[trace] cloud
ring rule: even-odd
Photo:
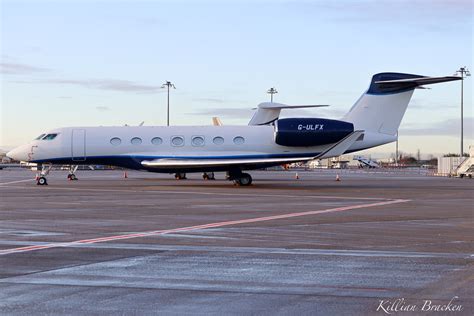
[[[413,127],[414,124],[409,124],[407,128],[401,127],[400,132],[401,135],[419,136],[460,136],[460,119],[447,119],[442,121],[431,123],[430,124],[418,127]],[[474,138],[474,117],[464,117],[464,138]]]
[[[103,112],[108,111],[111,109],[107,106],[96,106],[95,108],[99,111]]]
[[[316,108],[311,110],[307,109],[292,109],[294,110],[283,109],[280,116],[281,118],[290,117],[323,117],[337,119],[343,116],[347,111],[334,108]],[[241,118],[249,119],[251,118],[255,110],[250,108],[243,107],[241,108],[211,108],[205,109],[189,114],[193,115],[206,116],[216,116],[228,118],[243,119]]]
[[[410,102],[408,106],[409,109],[422,109],[424,110],[429,109],[431,110],[435,108],[440,109],[456,109],[460,107],[457,103],[449,104],[438,102],[431,102],[427,103],[426,100],[419,99],[413,98]]]
[[[225,100],[217,98],[194,98],[193,101],[198,102],[213,103],[217,103],[222,104],[220,103],[225,103]]]
[[[472,0],[402,0],[396,1],[386,0],[384,1],[362,0],[356,1],[334,1],[330,2],[312,1],[302,2],[302,5],[295,7],[299,10],[305,10],[305,14],[313,14],[313,12],[327,12],[328,19],[343,24],[349,24],[352,26],[359,24],[367,24],[376,26],[378,28],[397,25],[399,29],[411,29],[416,26],[417,30],[423,29],[432,32],[440,32],[458,27],[461,21],[467,21],[470,25],[472,18]]]
[[[54,79],[45,81],[42,83],[59,84],[72,85],[79,86],[91,89],[105,90],[109,90],[127,92],[156,93],[160,91],[160,86],[147,85],[141,84],[126,80],[114,79],[93,79],[89,80],[67,79]]]
[[[4,63],[0,63],[0,73],[5,74],[30,74],[42,72],[47,72],[51,71],[51,69],[33,66],[31,65],[17,63],[7,62],[2,62]]]
[[[144,26],[150,27],[155,26],[164,27],[168,25],[168,21],[166,20],[155,17],[146,17],[148,18],[144,18],[136,20],[136,23],[141,26],[143,25]]]
[[[212,108],[210,109],[204,109],[197,112],[189,113],[187,113],[193,115],[206,116],[210,116],[208,117],[214,116],[230,118],[246,118],[250,119],[251,116],[253,112],[254,111],[250,108]]]

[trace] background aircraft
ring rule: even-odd
[[[214,171],[226,171],[228,179],[239,185],[250,185],[253,177],[242,171],[316,159],[328,158],[377,146],[395,141],[398,128],[415,89],[425,85],[462,79],[456,76],[432,77],[400,73],[380,73],[373,76],[369,88],[355,103],[346,115],[340,120],[317,118],[289,118],[279,119],[280,109],[308,107],[316,106],[292,106],[276,103],[261,103],[247,126],[226,126],[215,120],[214,126],[169,126],[73,127],[59,128],[46,132],[27,144],[10,151],[7,155],[16,160],[32,162],[42,165],[41,171],[37,177],[37,184],[42,185],[48,184],[46,178],[53,164],[68,164],[73,166],[83,164],[112,165],[131,169],[165,173],[175,173],[175,178],[184,179],[187,172],[205,172],[204,177],[213,178]],[[71,169],[69,177],[75,178],[74,169]]]

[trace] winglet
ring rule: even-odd
[[[328,149],[317,156],[313,158],[317,159],[321,159],[340,156],[341,155],[345,153],[348,148],[364,134],[364,131],[358,130],[359,131],[355,131],[336,143]]]

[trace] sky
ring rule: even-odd
[[[25,143],[47,130],[63,126],[137,125],[144,121],[146,125],[166,125],[166,90],[159,87],[168,80],[175,84],[170,96],[172,125],[211,125],[211,116],[219,116],[225,125],[247,125],[254,107],[269,100],[268,89],[274,86],[278,91],[274,98],[275,102],[291,104],[331,104],[328,108],[283,111],[283,116],[341,118],[367,88],[373,74],[386,71],[403,72],[432,76],[452,75],[463,65],[473,70],[473,0],[351,1],[114,1],[82,1],[0,0],[0,50],[1,108],[0,148],[9,148]],[[402,152],[414,154],[419,149],[423,155],[460,151],[460,85],[458,81],[433,86],[425,90],[416,90],[399,131],[399,145]],[[464,100],[465,148],[474,143],[474,117],[472,99],[473,77],[464,80]],[[388,155],[396,149],[393,143],[367,151],[375,155]]]

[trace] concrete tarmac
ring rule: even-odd
[[[0,315],[94,315],[98,314],[149,315],[160,314],[351,315],[383,315],[400,313],[404,315],[426,314],[441,315],[474,315],[474,220],[474,180],[432,177],[414,174],[392,174],[359,172],[341,173],[341,181],[335,181],[335,171],[299,172],[300,180],[294,179],[295,172],[275,172],[253,171],[254,184],[249,187],[235,187],[219,173],[216,181],[203,181],[198,174],[188,175],[189,180],[174,180],[172,176],[129,171],[127,180],[121,171],[77,171],[78,181],[66,181],[66,171],[52,171],[48,186],[36,186],[32,171],[7,169],[0,171]],[[444,306],[457,311],[434,312]],[[412,312],[399,311],[411,308]]]

